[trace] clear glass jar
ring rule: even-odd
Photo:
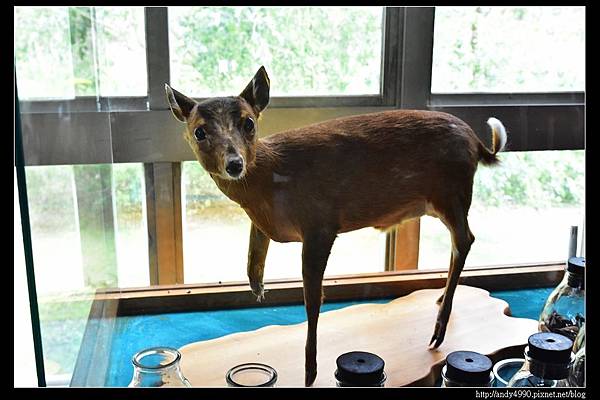
[[[506,387],[511,378],[521,369],[526,359],[520,358],[511,358],[499,361],[495,364],[493,368],[494,380],[494,387]]]
[[[525,362],[522,367],[511,379],[508,383],[507,387],[568,387],[572,386],[568,380],[574,358],[572,351],[573,342],[564,335],[548,332],[541,332],[530,336],[528,340],[528,345],[525,349]]]
[[[276,370],[272,367],[268,365],[260,363],[244,363],[231,368],[226,375],[226,381],[229,387],[274,387],[278,377]]]
[[[581,387],[585,387],[585,357],[586,359],[585,350],[585,323],[580,330],[573,347],[575,354],[575,360],[571,369],[569,377],[569,381],[572,386]]]
[[[386,375],[384,371],[384,360],[372,353],[359,351],[354,351],[340,355],[336,360],[337,368],[335,372],[336,384],[337,387],[384,387],[386,379]]]
[[[494,376],[492,371],[493,365],[492,361],[486,356],[477,352],[467,351],[456,351],[449,354],[446,358],[446,364],[442,369],[441,375],[443,380],[441,387],[491,387],[494,381]]]
[[[548,298],[543,309],[539,319],[539,330],[542,332],[554,332],[565,336],[574,341],[581,327],[585,321],[585,281],[584,277],[585,263],[585,258],[577,257],[572,257],[568,261],[564,277],[560,284],[555,288]]]
[[[175,386],[191,387],[190,383],[183,375],[180,368],[181,353],[176,349],[165,347],[154,347],[136,353],[132,359],[134,370],[133,377],[128,387],[152,387]]]

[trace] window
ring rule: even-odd
[[[26,167],[26,172],[33,251],[45,366],[48,384],[68,384],[76,360],[95,289],[118,287],[145,286],[149,285],[147,230],[145,224],[143,172],[140,164],[98,164],[90,165]],[[20,297],[27,296],[25,290]]]
[[[568,239],[571,226],[584,226],[584,151],[544,151],[540,152],[517,152],[500,154],[501,165],[494,167],[480,166],[477,171],[473,189],[473,199],[469,215],[470,228],[476,238],[465,264],[465,268],[492,265],[544,262],[559,262],[566,259],[568,254]],[[451,246],[449,233],[439,220],[429,217],[422,217],[419,263],[419,269],[436,268],[447,268]]]
[[[62,99],[71,99],[77,96],[144,96],[146,92],[146,70],[143,8],[139,7],[15,7],[15,61],[17,69],[19,86],[19,96],[21,100]]]
[[[316,7],[169,7],[169,40],[170,44],[171,82],[174,87],[193,97],[209,97],[221,95],[236,95],[241,92],[260,65],[265,65],[272,81],[271,96],[344,95],[380,94],[382,39],[382,7],[364,7],[342,8]]]
[[[585,82],[585,7],[489,7],[436,7],[432,80],[432,93],[479,92],[530,92],[583,91]]]

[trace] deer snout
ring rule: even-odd
[[[228,175],[233,178],[238,178],[241,174],[244,168],[244,162],[241,156],[237,155],[227,156],[225,169]]]

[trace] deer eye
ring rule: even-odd
[[[244,131],[248,134],[252,133],[254,129],[255,125],[253,119],[249,117],[244,121],[243,127]]]
[[[199,127],[194,131],[194,135],[197,141],[201,141],[205,139],[206,138],[206,134],[205,130],[201,127]]]

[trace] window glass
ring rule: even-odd
[[[26,172],[34,263],[46,373],[46,378],[50,385],[68,384],[79,351],[94,292],[98,288],[136,287],[149,285],[148,248],[144,198],[143,168],[141,164],[98,164],[94,165],[36,166],[26,167]]]
[[[19,96],[21,100],[71,99],[77,96],[145,96],[147,91],[144,21],[143,7],[14,7],[15,59]]]
[[[432,85],[432,93],[482,92],[530,92],[583,91],[585,86],[585,7],[492,7],[470,6],[466,7],[436,7],[435,14]]]
[[[171,84],[175,88],[193,97],[210,97],[220,95],[235,95],[241,92],[260,66],[265,65],[271,79],[271,96],[335,95],[380,94],[383,7],[355,7],[351,8],[303,7],[169,7],[169,31]]]
[[[185,283],[200,283],[224,281],[247,281],[246,269],[251,222],[241,207],[224,196],[197,161],[183,162],[182,175],[182,195],[184,215],[183,226],[183,243]],[[385,253],[385,233],[369,228],[339,235],[333,247],[325,274],[327,276],[384,271]],[[264,279],[301,278],[301,243],[279,243],[271,241],[267,255]]]
[[[585,184],[584,161],[584,151],[539,151],[535,152],[522,152],[500,153],[501,164],[493,167],[480,166],[475,176],[472,205],[469,214],[469,226],[475,237],[475,241],[466,260],[466,267],[526,263],[565,261],[568,255],[570,226],[579,226],[580,237],[583,229]],[[421,217],[419,268],[448,268],[451,246],[449,232],[439,220],[431,217]]]
[[[37,382],[36,367],[35,360],[31,319],[28,297],[28,291],[25,262],[25,259],[18,192],[16,171],[15,167],[14,180],[14,340],[14,387],[37,387]]]

